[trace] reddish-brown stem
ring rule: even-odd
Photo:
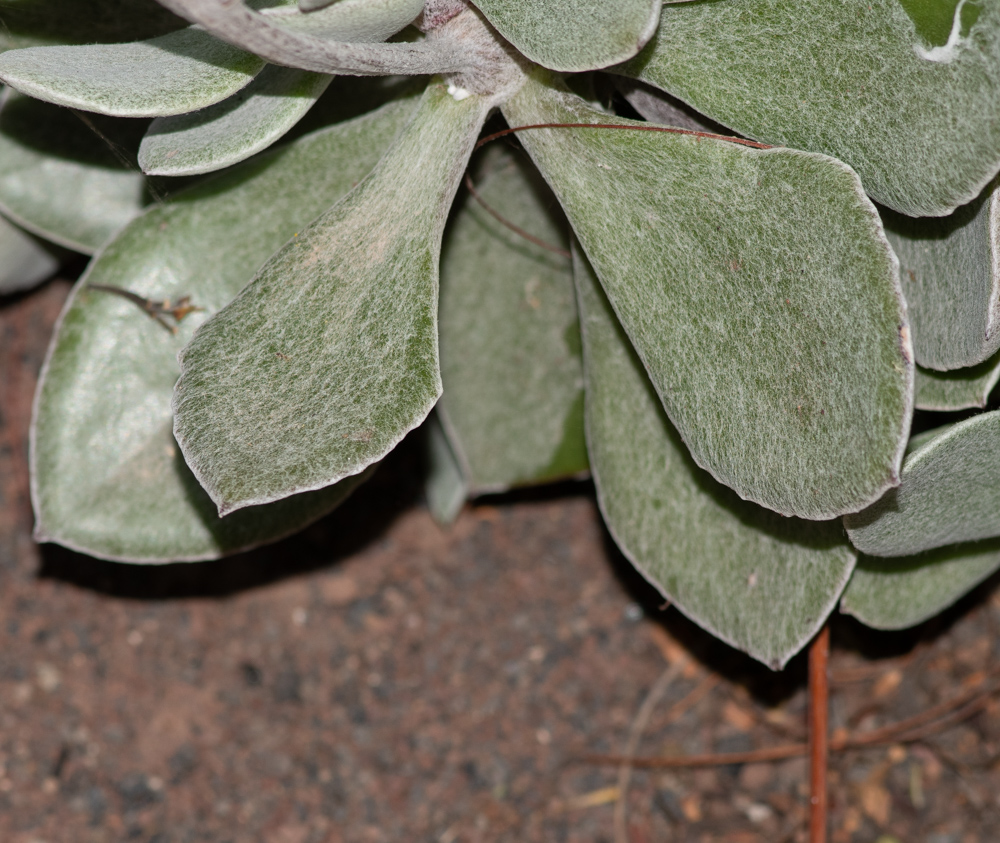
[[[879,729],[857,735],[835,736],[829,742],[829,749],[836,752],[874,747],[891,743],[912,743],[960,722],[986,706],[1000,687],[992,685],[982,690],[977,686],[923,712]],[[584,763],[618,765],[626,762],[636,769],[655,769],[684,768],[774,761],[809,755],[809,744],[797,743],[764,748],[743,752],[665,757],[642,757],[632,758],[610,755],[606,756],[592,755],[578,759]]]
[[[809,698],[810,796],[810,814],[809,843],[827,843],[827,773],[829,746],[829,724],[828,720],[829,682],[828,664],[829,658],[829,626],[825,625],[809,647]]]
[[[529,130],[550,129],[587,129],[640,131],[688,135],[698,138],[719,140],[759,149],[771,149],[769,145],[741,138],[705,132],[655,125],[640,124],[580,123],[541,123],[517,126],[498,131],[479,140],[474,149],[476,150],[498,138]]]
[[[478,141],[473,152],[494,140],[523,131],[543,129],[604,129],[653,132],[677,134],[724,141],[759,149],[769,149],[771,146],[744,139],[710,133],[656,125],[628,124],[554,123],[541,123],[512,127],[493,133]],[[526,240],[544,249],[569,259],[570,253],[565,250],[537,238],[504,217],[487,203],[476,190],[470,176],[466,173],[465,184],[473,198],[492,216],[503,225]]]
[[[466,173],[464,181],[467,189],[472,197],[492,216],[503,225],[527,241],[567,259],[572,256],[569,252],[532,235],[503,216],[488,204],[477,191],[469,174]]]

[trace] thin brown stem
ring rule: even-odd
[[[698,138],[720,140],[758,149],[770,149],[770,146],[749,140],[705,132],[655,125],[648,125],[631,123],[625,124],[557,123],[540,123],[507,128],[491,134],[479,140],[474,148],[474,151],[497,139],[523,131],[543,129],[586,129],[640,131],[687,135]],[[566,258],[572,257],[569,252],[557,246],[548,243],[534,236],[504,217],[487,203],[477,191],[470,176],[467,172],[464,179],[466,187],[474,199],[496,220],[519,236],[539,247]]]
[[[175,301],[169,299],[161,300],[152,300],[120,287],[90,282],[86,285],[88,289],[117,295],[135,304],[172,334],[177,334],[177,326],[165,320],[168,316],[178,324],[190,313],[202,311],[204,309],[191,304],[191,296],[180,297]]]
[[[829,636],[829,625],[825,625],[809,647],[809,736],[810,758],[810,814],[809,843],[827,843],[827,775],[829,744]]]
[[[685,135],[703,139],[719,140],[758,149],[771,149],[769,145],[741,138],[705,132],[655,125],[633,123],[623,124],[599,123],[540,123],[538,124],[528,124],[509,128],[495,132],[479,140],[474,148],[474,151],[495,140],[516,133],[530,130],[551,129],[583,129],[639,131]]]
[[[983,688],[981,681],[973,687],[914,716],[866,733],[831,738],[828,743],[828,751],[835,752],[865,748],[894,743],[912,743],[924,740],[927,736],[955,725],[981,710],[1000,689],[1000,682],[995,682]],[[737,753],[715,753],[669,757],[644,757],[627,759],[616,755],[590,755],[579,758],[580,762],[601,765],[619,765],[627,760],[635,769],[674,769],[776,761],[809,755],[810,747],[808,743],[795,743]]]
[[[472,197],[492,216],[499,222],[519,236],[539,247],[568,259],[572,256],[568,251],[548,243],[541,239],[536,237],[507,219],[489,205],[477,191],[469,174],[466,173],[464,181],[467,189]]]

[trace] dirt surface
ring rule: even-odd
[[[68,283],[54,282],[29,295],[0,301],[0,840],[9,843],[264,841],[271,843],[549,841],[778,843],[805,840],[807,775],[805,759],[630,773],[579,761],[587,753],[622,753],[633,735],[642,756],[736,752],[797,742],[803,738],[806,701],[804,659],[777,675],[705,635],[660,601],[614,550],[600,522],[589,484],[468,506],[452,530],[437,528],[420,499],[418,449],[408,441],[342,509],[290,541],[217,563],[141,568],[106,563],[31,541],[26,466],[26,433],[35,378]],[[1000,705],[988,699],[958,724],[932,729],[921,741],[836,753],[831,761],[831,841],[993,842],[1000,826]],[[833,625],[831,720],[834,729],[858,734],[900,720],[982,684],[996,658],[1000,605],[994,579],[943,617],[905,634],[875,633],[841,617]]]

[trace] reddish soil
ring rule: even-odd
[[[647,713],[636,750],[641,756],[743,751],[802,740],[805,720],[805,659],[776,674],[720,644],[668,609],[617,554],[601,524],[589,484],[580,484],[468,506],[450,531],[435,526],[421,501],[417,449],[408,441],[343,508],[290,541],[220,562],[147,568],[111,564],[31,541],[26,466],[26,433],[35,378],[68,283],[54,282],[31,294],[0,301],[0,840],[9,843],[264,841],[271,843],[549,841],[778,843],[805,840],[808,771],[804,759],[675,770],[633,770],[623,803],[619,768],[580,762],[586,753],[621,753]],[[830,761],[832,843],[996,841],[1000,818],[1000,701],[987,700],[976,712],[915,742],[834,753]],[[982,682],[997,657],[1000,602],[993,579],[943,617],[903,634],[876,633],[840,617],[833,624],[831,723],[834,729],[862,732],[908,717]]]

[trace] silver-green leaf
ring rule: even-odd
[[[1000,415],[999,411],[980,414],[950,426],[908,453],[902,469],[900,485],[864,511],[844,518],[850,540],[863,553],[878,556],[904,556],[956,543],[974,541],[1000,535]]]
[[[888,239],[900,262],[900,274],[910,316],[915,359],[922,367],[938,370],[952,370],[978,365],[1000,349],[1000,194],[995,180],[977,199],[944,218],[916,219],[885,210],[881,215]]]
[[[146,179],[130,161],[145,126],[138,122],[87,117],[90,126],[67,110],[17,94],[8,88],[0,115],[0,210],[15,222],[35,234],[63,246],[90,254],[141,211],[151,198]]]
[[[55,104],[113,116],[128,117],[146,117],[178,114],[203,108],[231,96],[249,83],[265,64],[264,59],[226,43],[196,27],[190,27],[150,39],[124,44],[98,44],[40,47],[9,51],[0,55],[0,79],[26,94]]]
[[[333,41],[355,43],[382,42],[414,21],[423,9],[424,0],[338,0],[321,8],[310,10],[299,3],[297,7],[286,6],[261,10],[263,14],[286,29]]]
[[[268,147],[283,136],[306,114],[330,83],[332,76],[273,66],[267,67],[243,90],[219,103],[189,114],[158,118],[152,123],[139,148],[138,161],[143,171],[151,175],[177,176],[205,173],[233,165]]]
[[[173,438],[170,400],[179,371],[176,356],[199,322],[226,305],[277,247],[346,192],[374,166],[413,113],[410,104],[400,103],[350,122],[321,131],[280,150],[269,152],[199,185],[135,220],[96,258],[67,306],[45,369],[37,403],[32,452],[33,491],[39,536],[105,558],[146,563],[211,558],[285,535],[333,507],[354,485],[354,478],[334,487],[219,519],[215,506],[186,466]],[[192,295],[194,304],[205,309],[187,317],[174,337],[132,303],[115,294],[86,288],[89,282],[111,284],[157,300]]]
[[[949,412],[973,408],[985,408],[991,392],[1000,378],[1000,352],[977,366],[943,372],[917,367],[915,373],[915,408],[921,410]]]
[[[444,391],[438,408],[473,495],[582,474],[588,469],[583,430],[583,388],[578,325],[569,258],[541,248],[503,225],[468,194],[447,229],[442,250],[440,320],[441,368]],[[543,242],[567,249],[567,227],[553,196],[528,162],[494,155],[485,162],[486,177],[477,191],[494,211]]]
[[[772,144],[826,153],[846,162],[856,170],[870,195],[885,205],[912,216],[941,216],[974,199],[1000,168],[1000,108],[996,107],[1000,78],[1000,3],[958,3],[956,17],[963,9],[976,19],[970,28],[966,17],[944,44],[927,44],[899,0],[870,0],[860,3],[820,0],[729,0],[665,5],[656,39],[634,60],[615,71],[640,78],[684,100],[704,114],[742,134]]]
[[[433,518],[441,525],[449,525],[456,519],[468,495],[468,488],[460,465],[438,416],[436,412],[430,415],[425,425],[425,438],[426,472],[425,491],[429,508]]]
[[[550,128],[520,132],[519,137],[553,188],[668,412],[697,463],[744,497],[783,514],[821,520],[864,508],[896,483],[911,414],[913,367],[896,261],[885,240],[877,214],[850,168],[825,156],[784,149],[755,149],[722,140],[639,130]],[[578,98],[531,81],[503,109],[511,126],[541,123],[628,123],[591,109]]]
[[[459,44],[440,39],[408,43],[383,44],[334,42],[310,33],[283,26],[268,15],[260,13],[236,0],[159,0],[161,4],[193,23],[199,24],[228,43],[235,44],[275,64],[329,74],[370,75],[416,75],[470,70],[474,61],[470,52],[462,49]]]
[[[540,0],[474,0],[475,4],[502,36],[531,61],[556,71],[575,72],[601,68],[624,61],[633,56],[646,44],[655,32],[660,13],[661,0]]]
[[[441,393],[437,328],[438,268],[442,228],[489,103],[479,96],[453,98],[442,83],[429,86],[416,116],[372,174],[338,204],[301,231],[261,269],[252,283],[226,308],[207,322],[181,354],[182,375],[175,392],[175,433],[189,465],[223,513],[329,485],[379,460],[426,417]]]
[[[615,541],[633,564],[678,608],[711,633],[778,670],[820,629],[849,578],[855,560],[836,522],[819,523],[785,518],[741,499],[694,464],[666,416],[641,364],[590,267],[581,256],[575,262],[585,357],[587,437],[600,507]]]
[[[50,245],[36,238],[4,218],[0,216],[0,295],[5,295],[29,288],[53,274],[60,264],[58,252]]]
[[[1000,541],[993,541],[956,545],[914,556],[890,559],[878,557],[861,556],[842,598],[841,609],[871,627],[882,629],[900,629],[915,625],[934,616],[955,602],[1000,567]]]

